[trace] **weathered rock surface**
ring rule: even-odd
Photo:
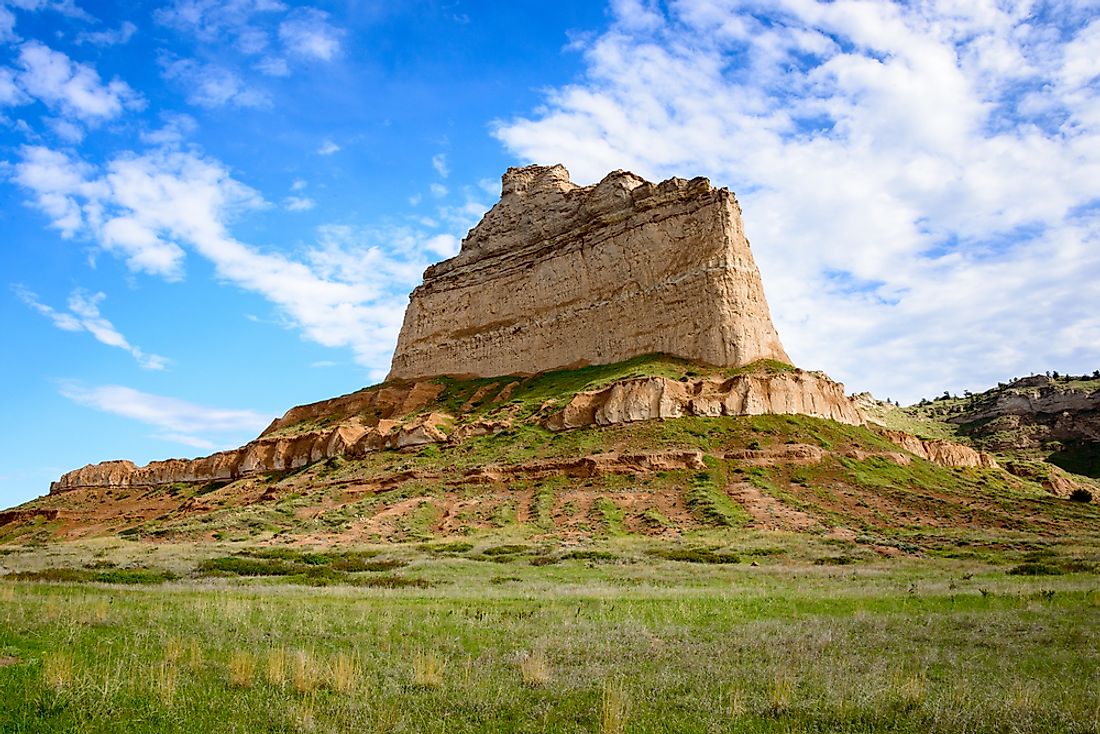
[[[774,414],[803,414],[850,424],[863,424],[863,418],[853,402],[845,396],[842,386],[820,373],[792,370],[773,374],[745,374],[724,379],[704,378],[683,382],[662,377],[646,377],[620,381],[599,390],[578,393],[561,411],[551,416],[544,424],[553,431],[595,425],[604,426],[648,420],[686,416],[728,416]]]
[[[502,198],[467,236],[458,256],[430,267],[409,302],[389,378],[416,378],[443,374],[478,376],[526,374],[581,365],[613,363],[646,353],[664,353],[715,366],[741,366],[763,358],[789,362],[771,320],[760,277],[742,228],[740,208],[732,192],[713,188],[706,179],[673,179],[654,185],[627,171],[614,171],[596,185],[582,187],[572,183],[561,166],[509,169],[503,178]]]
[[[949,441],[922,439],[904,432],[883,430],[882,434],[891,442],[919,457],[943,466],[954,467],[974,467],[997,468],[998,464],[992,456],[963,445]]]

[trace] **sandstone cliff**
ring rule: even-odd
[[[706,179],[673,179],[654,185],[629,172],[615,171],[595,185],[582,187],[572,183],[561,165],[509,169],[503,178],[502,198],[465,238],[459,256],[430,267],[410,299],[390,372],[390,379],[443,375],[489,376],[532,373],[587,364],[607,364],[649,353],[664,353],[715,366],[741,366],[763,358],[789,362],[772,324],[760,277],[742,228],[739,205],[729,190],[713,188]]]

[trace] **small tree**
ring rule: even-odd
[[[1092,493],[1087,489],[1079,487],[1079,488],[1073,490],[1069,496],[1070,500],[1075,502],[1088,503],[1092,501],[1093,497]]]

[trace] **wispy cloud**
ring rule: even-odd
[[[314,8],[296,8],[280,23],[278,34],[288,53],[303,58],[324,61],[330,61],[340,53],[343,31],[330,24],[328,14]]]
[[[312,209],[316,206],[316,202],[312,199],[308,197],[289,196],[284,199],[284,207],[289,211],[306,211]]]
[[[331,155],[341,150],[340,146],[331,140],[326,138],[318,149],[317,153],[324,156]]]
[[[107,297],[101,292],[92,294],[80,289],[73,291],[69,298],[67,311],[58,310],[40,302],[38,295],[21,285],[15,285],[13,288],[17,296],[27,305],[49,319],[57,328],[72,332],[88,332],[100,343],[126,351],[135,359],[142,368],[152,370],[164,370],[169,361],[166,357],[146,353],[138,347],[131,344],[121,332],[107,319],[100,313],[99,304]]]
[[[1083,370],[1100,359],[1100,219],[1095,181],[1100,180],[1100,98],[1095,93],[1100,22],[1087,7],[1061,2],[1057,11],[1034,13],[1031,3],[937,3],[702,0],[664,4],[615,2],[612,28],[579,44],[586,68],[579,82],[552,90],[535,115],[498,124],[496,135],[523,160],[566,163],[579,181],[594,181],[615,168],[628,168],[651,178],[705,175],[738,191],[781,335],[797,362],[826,369],[855,387],[910,400],[935,390],[971,388],[1052,365]]]
[[[89,236],[103,248],[124,258],[131,269],[172,279],[181,277],[186,248],[214,264],[217,278],[263,296],[274,304],[289,326],[300,329],[306,338],[328,347],[350,347],[359,363],[372,369],[371,376],[383,376],[400,326],[408,291],[418,283],[424,268],[434,260],[457,253],[458,238],[450,234],[427,235],[420,231],[400,228],[369,229],[330,225],[317,229],[317,241],[296,258],[280,253],[264,251],[235,239],[227,229],[234,216],[267,206],[258,193],[232,178],[222,164],[195,154],[166,148],[143,155],[123,154],[100,169],[60,151],[37,147],[24,147],[13,178],[33,194],[35,205],[53,219],[53,225],[69,236]]]
[[[447,178],[449,174],[449,169],[447,163],[446,155],[444,153],[440,153],[433,156],[431,161],[433,167],[442,178]]]
[[[272,103],[268,93],[250,86],[236,73],[219,65],[200,63],[191,59],[162,59],[164,78],[177,82],[186,91],[187,101],[192,104],[203,107],[212,108],[228,105],[245,108],[263,108],[270,107]]]
[[[98,46],[110,46],[126,44],[138,30],[136,25],[129,21],[125,21],[116,29],[111,29],[100,31],[83,31],[76,36],[77,45],[86,43]]]
[[[204,449],[226,444],[225,438],[236,441],[245,433],[257,433],[269,423],[272,418],[250,410],[214,408],[170,397],[156,395],[119,385],[88,386],[78,381],[62,381],[59,391],[61,395],[80,405],[140,422],[157,429],[154,437]]]

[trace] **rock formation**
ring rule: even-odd
[[[857,425],[864,423],[863,417],[850,399],[845,396],[842,386],[820,373],[793,370],[776,374],[743,374],[724,379],[708,378],[680,381],[659,377],[647,377],[621,381],[599,390],[577,393],[561,412],[548,418],[546,425],[553,430],[607,425],[686,416],[728,416],[778,414],[802,414]]]
[[[742,228],[740,207],[731,191],[713,188],[706,179],[671,179],[655,185],[627,171],[614,171],[597,184],[583,187],[571,182],[563,166],[512,168],[503,175],[502,198],[464,239],[459,256],[431,266],[410,299],[389,375],[391,380],[440,375],[489,376],[532,373],[591,364],[613,363],[646,353],[664,353],[715,366],[741,366],[764,358],[789,362],[771,320],[759,274]]]

